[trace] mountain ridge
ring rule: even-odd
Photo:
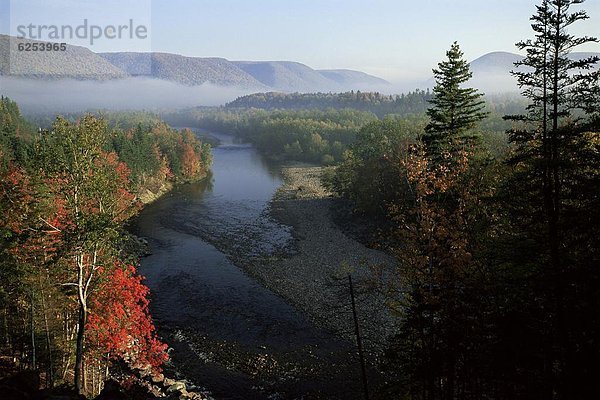
[[[26,52],[18,51],[19,44],[50,44],[47,42],[25,39],[0,34],[0,75],[44,80],[70,79],[98,81],[108,81],[140,76],[192,87],[207,85],[244,90],[248,93],[273,91],[288,92],[343,92],[351,90],[393,92],[393,86],[386,80],[360,71],[345,69],[314,69],[297,61],[233,61],[218,57],[195,57],[163,52],[114,52],[96,53],[86,47],[67,45],[65,51]],[[522,60],[522,55],[503,51],[492,51],[472,60],[470,64],[473,75],[470,85],[488,93],[514,92],[518,90],[515,78],[510,74],[515,62]],[[600,52],[573,52],[570,57],[577,59],[593,56],[600,56]],[[415,83],[414,87],[431,88],[436,82],[431,78],[421,84]]]
[[[19,51],[18,44],[27,44],[30,48],[34,44],[51,44],[49,42],[18,38],[13,36],[0,35],[0,75],[25,78],[53,80],[60,79],[93,80],[102,81],[141,76],[172,82],[188,86],[198,86],[206,84],[259,91],[275,90],[287,92],[304,91],[337,91],[369,89],[374,82],[383,87],[390,84],[385,80],[359,71],[345,70],[335,70],[340,77],[334,76],[330,70],[319,71],[299,62],[293,61],[233,61],[217,57],[195,57],[163,52],[95,52],[83,46],[67,45],[62,51]]]
[[[223,58],[213,57],[204,58],[183,56],[178,54],[159,52],[143,53],[135,52],[117,52],[113,53],[96,53],[101,57],[124,71],[131,76],[148,76],[191,86],[195,86],[208,83],[220,86],[236,86],[242,88],[253,88],[258,89],[263,86],[259,81],[236,66],[231,62]]]
[[[101,59],[98,55],[87,48],[81,46],[67,45],[65,50],[51,51],[21,51],[18,46],[47,44],[48,42],[18,38],[0,34],[0,75],[7,75],[28,78],[62,79],[66,78],[77,79],[92,79],[101,80],[125,78],[127,74],[107,61]]]

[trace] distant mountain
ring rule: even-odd
[[[516,68],[514,63],[522,60],[524,58],[517,54],[506,52],[491,52],[480,57],[472,61],[470,65],[473,77],[469,84],[488,94],[507,92],[516,92],[518,89],[516,78],[511,75],[510,71]]]
[[[475,73],[488,73],[493,71],[504,72],[514,69],[514,63],[522,60],[524,58],[517,54],[506,52],[490,52],[474,60],[470,64],[471,70]]]
[[[144,53],[124,52],[122,53],[99,53],[99,55],[112,64],[132,76],[150,76],[154,78],[175,82],[190,86],[200,85],[204,83],[209,83],[220,86],[234,86],[242,88],[264,89],[266,86],[228,60],[221,58],[209,58],[189,57],[167,53]]]
[[[580,60],[582,59],[597,56],[595,57],[600,57],[600,52],[575,52],[570,54],[572,60]],[[600,67],[600,65],[597,64],[597,67]]]
[[[51,43],[0,35],[0,74],[39,79],[54,79],[69,78],[81,80],[110,80],[130,77],[143,76],[190,86],[197,86],[207,83],[219,86],[251,91],[313,92],[326,91],[364,90],[374,86],[382,87],[390,84],[384,80],[358,71],[346,70],[328,70],[318,71],[298,62],[284,61],[230,61],[223,58],[212,58],[190,57],[167,53],[141,53],[133,52],[95,53],[84,47],[67,45],[65,51],[18,51],[18,44],[49,44]]]
[[[125,72],[107,61],[95,53],[84,47],[67,45],[65,51],[31,51],[19,50],[19,44],[26,46],[31,49],[32,44],[38,46],[47,42],[16,38],[5,35],[0,35],[0,75],[8,75],[32,78],[59,79],[66,78],[91,80],[102,80],[123,78],[127,76]]]
[[[491,52],[480,57],[472,61],[470,65],[473,77],[469,82],[470,86],[477,88],[487,94],[511,92],[518,92],[518,88],[516,78],[511,75],[510,71],[517,69],[514,63],[522,60],[524,56],[508,52]],[[600,56],[600,53],[594,52],[575,52],[570,54],[570,59],[577,60],[593,56]],[[424,85],[430,88],[435,85],[434,79],[430,78]]]
[[[292,92],[324,91],[335,90],[338,85],[315,70],[303,64],[297,62],[281,61],[266,61],[262,62],[244,61],[234,61],[233,63],[265,85],[278,90]]]
[[[234,61],[233,63],[264,84],[279,91],[296,92],[336,91],[367,88],[371,86],[388,86],[389,82],[377,77],[359,71],[347,70],[315,70],[301,63],[285,61]]]
[[[320,74],[344,87],[361,86],[382,86],[380,87],[390,86],[389,82],[381,78],[367,74],[363,72],[344,69],[334,69],[332,70],[317,70]]]
[[[383,79],[358,71],[340,69],[316,70],[304,64],[290,61],[230,61],[223,58],[212,58],[190,57],[167,53],[143,53],[131,52],[109,53],[95,53],[85,47],[66,45],[65,51],[19,51],[18,45],[36,46],[50,43],[0,35],[0,74],[38,79],[54,80],[64,78],[104,81],[139,76],[145,76],[159,80],[181,84],[192,87],[209,83],[216,86],[236,89],[246,93],[271,91],[286,92],[343,92],[352,90],[388,92],[391,85]],[[470,84],[486,93],[514,92],[518,90],[516,80],[509,72],[515,68],[514,63],[522,59],[520,55],[507,52],[491,52],[470,62],[473,78]],[[572,53],[572,59],[579,59],[600,54],[600,53]],[[422,86],[432,88],[435,83],[432,77]]]

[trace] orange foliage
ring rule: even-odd
[[[182,162],[182,172],[185,177],[191,179],[197,176],[201,169],[200,158],[191,145],[187,143],[181,143],[182,150],[182,154],[181,158]]]

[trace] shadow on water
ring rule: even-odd
[[[148,239],[152,253],[142,260],[140,270],[152,292],[151,311],[160,332],[173,348],[172,356],[174,368],[186,378],[208,389],[218,398],[233,399],[354,398],[359,391],[356,366],[352,344],[338,339],[331,334],[316,327],[292,306],[245,274],[232,260],[249,260],[279,251],[291,243],[291,229],[273,221],[265,208],[281,182],[278,167],[268,163],[249,145],[235,142],[230,135],[216,134],[221,144],[213,150],[212,176],[205,181],[180,186],[143,210],[132,228],[137,234]]]

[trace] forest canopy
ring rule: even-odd
[[[199,141],[190,130],[176,131],[160,121],[144,126],[134,119],[127,130],[111,128],[104,119],[87,113],[74,121],[58,116],[48,129],[37,130],[21,116],[17,105],[3,96],[0,103],[0,302],[2,322],[0,329],[2,354],[11,354],[21,364],[44,372],[49,387],[73,382],[80,394],[97,394],[109,370],[136,371],[158,374],[167,357],[166,347],[157,336],[148,308],[148,290],[137,270],[141,245],[123,226],[140,211],[142,199],[148,201],[160,195],[162,186],[201,179],[207,176],[211,161],[210,146]],[[150,191],[154,196],[145,196]]]

